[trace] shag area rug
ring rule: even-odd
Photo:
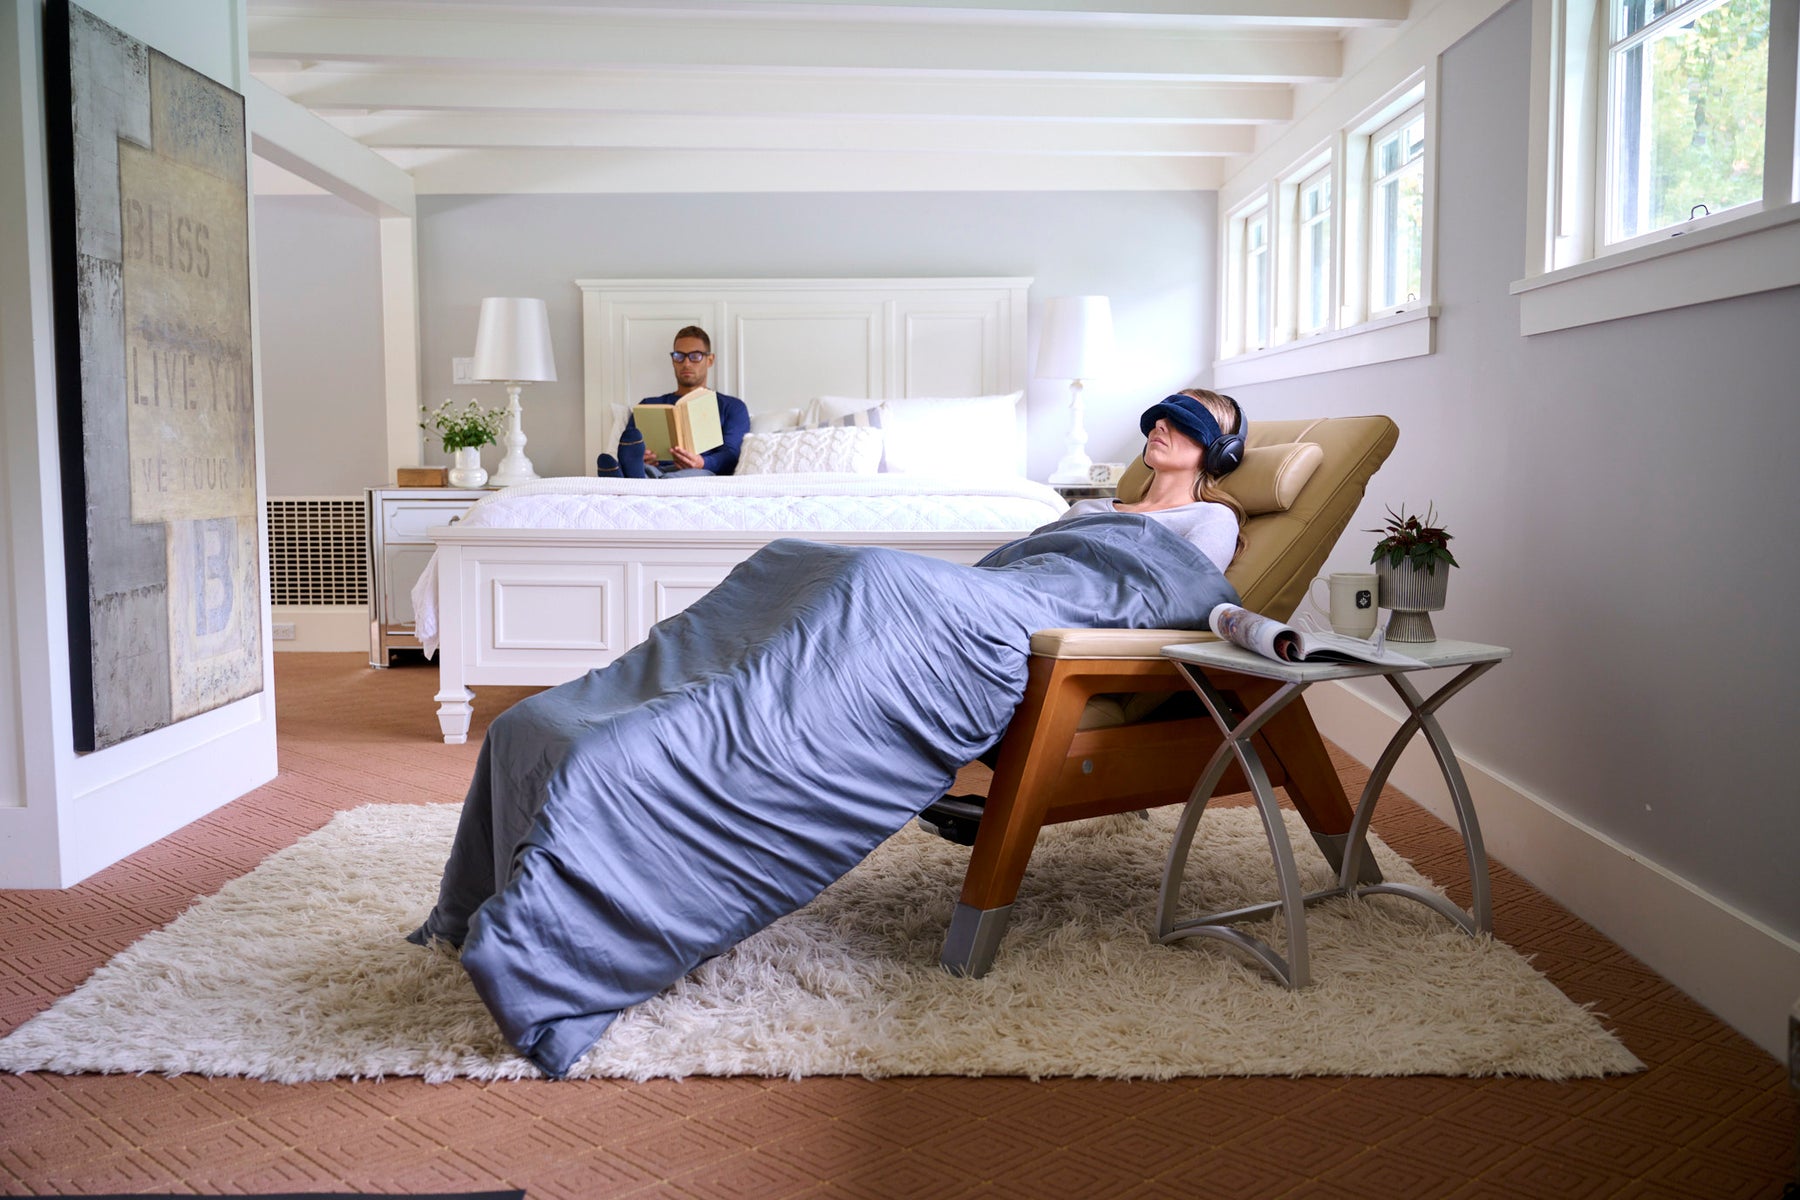
[[[910,825],[818,898],[619,1018],[572,1074],[640,1079],[697,1075],[1002,1075],[1164,1078],[1182,1075],[1522,1075],[1556,1079],[1640,1070],[1643,1064],[1504,943],[1467,937],[1420,904],[1391,896],[1327,902],[1308,911],[1314,986],[1297,993],[1282,988],[1238,952],[1209,938],[1163,947],[1150,940],[1161,868],[1179,809],[1171,806],[1144,820],[1132,815],[1052,827],[1040,841],[994,969],[980,980],[949,976],[937,960],[969,852]],[[432,906],[459,806],[381,806],[350,810],[122,952],[74,992],[0,1042],[0,1068],[12,1071],[204,1073],[293,1082],[344,1077],[517,1078],[539,1073],[506,1045],[452,953],[402,941]],[[1204,817],[1189,866],[1183,911],[1239,906],[1276,894],[1266,840],[1254,809],[1214,808]],[[1308,891],[1329,885],[1329,869],[1294,817],[1291,830]],[[1389,879],[1429,883],[1383,844],[1372,844]],[[1281,945],[1278,919],[1251,927]]]

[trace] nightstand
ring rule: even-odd
[[[1050,484],[1052,488],[1067,501],[1071,503],[1081,500],[1095,498],[1114,498],[1117,490],[1116,485],[1088,484]]]
[[[370,666],[387,668],[392,650],[422,648],[414,632],[411,590],[429,562],[435,547],[427,532],[432,527],[453,524],[473,502],[493,493],[492,489],[385,487],[367,489],[367,545],[370,586]]]

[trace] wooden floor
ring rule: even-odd
[[[0,1075],[0,1193],[17,1194],[129,1192],[444,1191],[522,1186],[537,1197],[1185,1197],[1645,1197],[1774,1200],[1795,1177],[1797,1110],[1781,1065],[1503,867],[1495,867],[1497,934],[1534,959],[1569,996],[1598,1008],[1650,1070],[1636,1076],[1562,1084],[1516,1079],[1401,1078],[1189,1079],[1158,1083],[998,1078],[614,1081],[425,1084],[411,1079],[284,1086],[229,1078]],[[270,784],[70,890],[0,892],[0,1034],[42,1010],[122,948],[344,809],[367,803],[439,802],[461,798],[486,720],[523,692],[483,689],[470,745],[442,746],[431,709],[436,672],[419,666],[372,672],[358,655],[276,655],[281,776]],[[1376,826],[1382,838],[1466,901],[1459,843],[1436,819],[1395,793],[1384,798]],[[1342,755],[1338,766],[1353,796],[1365,773]]]

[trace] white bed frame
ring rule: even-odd
[[[583,280],[585,461],[616,444],[626,405],[670,389],[668,349],[678,328],[693,323],[709,330],[715,353],[712,387],[744,398],[754,416],[803,407],[815,396],[917,397],[990,395],[1024,390],[1027,278],[910,278],[835,280]],[[653,623],[683,610],[775,535],[764,532],[698,532],[466,529],[453,525],[430,530],[437,545],[439,660],[438,720],[446,743],[465,742],[473,713],[473,685],[552,686],[606,664],[643,639]],[[808,532],[810,540],[907,549],[969,564],[1016,533],[839,532]]]

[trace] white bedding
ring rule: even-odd
[[[478,501],[459,521],[459,528],[653,530],[670,532],[767,531],[772,537],[820,532],[975,531],[1029,532],[1059,517],[1068,506],[1051,487],[1022,478],[963,479],[913,474],[786,474],[778,475],[636,479],[557,478],[510,488]],[[438,638],[436,555],[412,590],[416,632],[428,655],[436,651]]]

